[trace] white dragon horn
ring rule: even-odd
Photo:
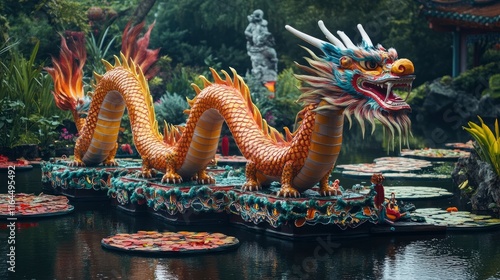
[[[362,38],[369,47],[373,47],[373,44],[370,38],[366,32],[361,24],[358,24],[357,27],[362,37]]]
[[[320,49],[321,49],[324,44],[328,42],[326,42],[324,41],[316,38],[297,30],[292,27],[288,25],[286,25],[285,28],[290,32],[299,38],[303,40]]]
[[[352,49],[354,50],[359,49],[359,48],[355,46],[351,40],[345,33],[341,31],[337,31],[337,33],[340,37],[344,43],[345,45],[348,49]]]
[[[318,20],[318,25],[323,33],[329,41],[342,50],[346,50],[346,49],[345,45],[328,30],[322,20]]]

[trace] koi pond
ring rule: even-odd
[[[0,253],[4,261],[0,262],[0,278],[33,279],[236,279],[346,279],[491,279],[500,277],[500,236],[498,228],[475,231],[451,231],[435,234],[384,234],[338,239],[328,235],[304,240],[288,240],[228,224],[201,225],[195,226],[173,225],[146,213],[132,214],[118,209],[107,201],[90,202],[82,201],[69,201],[75,208],[70,214],[37,219],[17,220],[15,232],[15,273],[8,273],[10,253],[9,237],[12,233],[5,219],[0,225]],[[100,240],[118,233],[134,233],[140,231],[171,231],[216,232],[239,239],[239,247],[226,251],[191,255],[167,256],[157,256],[123,253],[102,248]],[[397,186],[430,187],[442,189],[455,195],[445,195],[435,198],[410,200],[418,208],[441,208],[456,207],[460,210],[467,209],[450,179],[422,179],[417,181],[394,179],[385,181],[386,190],[393,191]],[[376,158],[389,156],[376,141],[370,144],[353,139],[348,138],[337,164],[370,163]],[[42,171],[38,165],[31,170],[15,172],[16,192],[39,194],[42,190]],[[369,184],[369,179],[361,179],[334,172],[333,177],[340,179],[341,186],[348,187],[357,184]],[[7,173],[0,173],[0,182],[7,182]]]

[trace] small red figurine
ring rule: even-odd
[[[385,200],[385,197],[384,188],[382,184],[385,179],[383,175],[380,173],[374,173],[371,178],[371,182],[373,185],[376,192],[376,195],[374,199],[374,204],[375,202],[376,207],[380,209],[380,207]]]

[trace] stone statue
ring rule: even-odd
[[[268,30],[267,26],[268,22],[263,17],[264,14],[262,10],[258,9],[248,16],[249,24],[245,30],[245,34],[247,41],[247,52],[251,59],[252,65],[252,70],[251,72],[253,76],[264,84],[271,82],[275,82],[277,78],[277,55],[275,49],[273,48],[274,44],[274,39]]]

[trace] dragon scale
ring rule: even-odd
[[[407,59],[399,59],[393,48],[387,50],[380,45],[374,46],[362,26],[357,25],[363,40],[361,45],[355,46],[345,33],[338,31],[341,41],[336,37],[319,20],[318,24],[329,42],[318,39],[287,26],[288,30],[301,39],[320,49],[324,55],[320,57],[306,48],[311,57],[306,59],[310,66],[297,65],[305,74],[295,76],[303,83],[298,101],[304,107],[298,114],[299,126],[292,134],[286,127],[284,136],[268,125],[251,99],[249,88],[233,69],[233,78],[223,70],[224,80],[211,68],[214,83],[201,76],[204,83],[203,88],[193,85],[197,95],[189,101],[190,108],[185,111],[189,116],[184,127],[167,126],[163,136],[159,133],[152,100],[143,70],[125,56],[115,59],[115,66],[105,62],[107,72],[102,76],[96,75],[97,82],[88,114],[75,147],[75,165],[115,164],[116,142],[123,112],[128,110],[135,145],[143,160],[142,176],[151,177],[157,171],[165,172],[161,181],[176,183],[185,180],[195,180],[199,183],[214,183],[214,179],[205,172],[206,167],[214,157],[218,147],[222,126],[225,121],[237,145],[247,162],[245,173],[246,181],[241,188],[246,191],[254,191],[273,181],[281,181],[281,188],[276,195],[287,197],[296,196],[319,183],[319,194],[325,196],[339,193],[338,183],[329,184],[329,177],[341,150],[344,118],[358,120],[364,134],[366,120],[375,130],[376,120],[387,129],[389,137],[399,136],[407,142],[411,123],[407,115],[411,108],[394,90],[403,89],[410,93],[414,70],[412,62]],[[56,97],[63,108],[75,109],[78,100],[64,93],[64,87],[58,86]],[[57,78],[57,71],[51,70],[52,75]]]

